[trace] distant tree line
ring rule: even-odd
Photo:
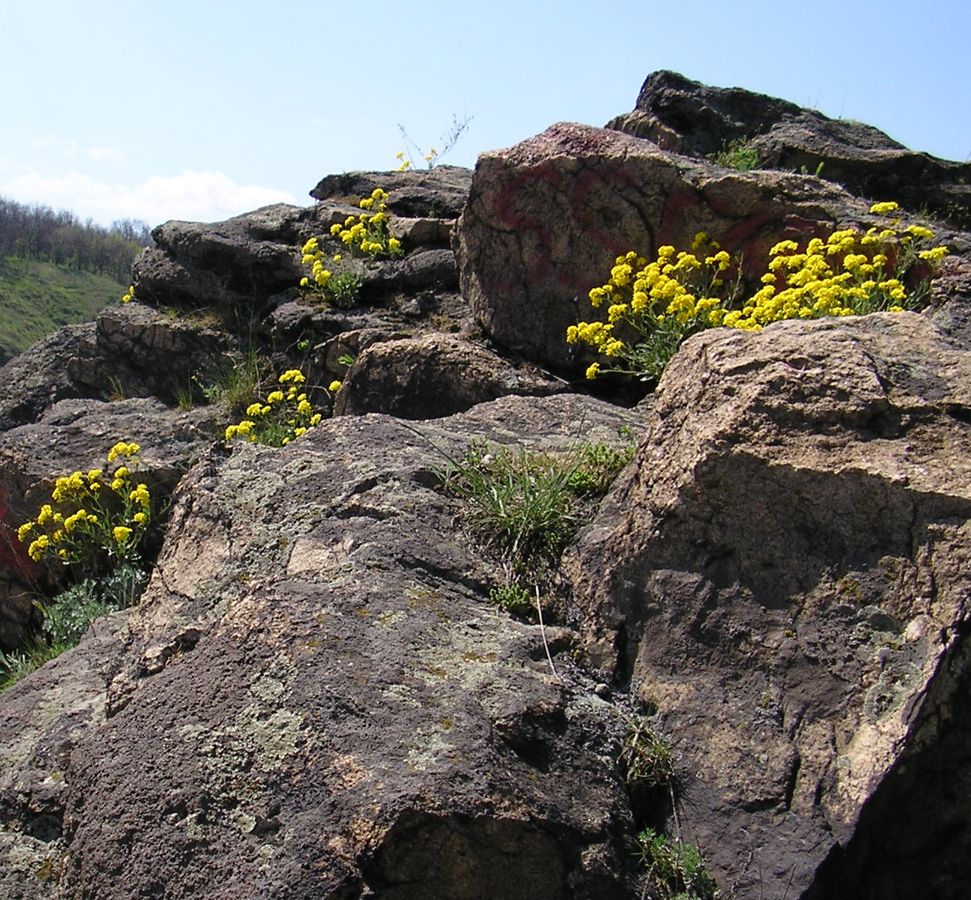
[[[127,282],[132,261],[141,248],[152,244],[149,227],[145,222],[131,219],[117,220],[108,228],[93,223],[90,219],[82,223],[76,215],[68,211],[55,211],[43,205],[25,205],[0,197],[0,257],[11,256],[50,262],[57,265],[113,277],[120,282]]]

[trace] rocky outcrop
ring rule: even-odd
[[[94,352],[95,334],[94,323],[67,326],[54,333],[0,367],[0,432],[34,421],[58,400],[98,394],[92,388],[79,385],[70,377],[70,362],[82,355]]]
[[[309,194],[319,201],[336,200],[356,204],[359,198],[369,196],[376,187],[389,192],[388,208],[394,215],[405,218],[432,218],[453,220],[459,216],[468,196],[472,177],[471,171],[461,167],[441,165],[429,170],[410,170],[402,172],[356,172],[326,176]]]
[[[358,415],[370,412],[382,412],[408,419],[425,419],[450,415],[508,394],[541,396],[564,392],[565,384],[532,368],[517,368],[483,346],[454,335],[434,334],[418,338],[375,343],[359,357],[349,371],[336,401],[334,415]]]
[[[298,207],[277,204],[215,224],[170,221],[152,231],[155,247],[143,251],[134,264],[133,273],[138,299],[156,306],[209,310],[235,328],[256,321],[265,314],[272,297],[295,286],[303,274],[297,249],[309,236],[312,227],[307,225],[308,211]]]
[[[567,566],[588,658],[658,709],[680,761],[680,825],[739,898],[959,896],[967,877],[969,808],[966,790],[971,737],[950,730],[971,713],[968,635],[971,628],[971,355],[948,344],[925,318],[911,314],[884,314],[855,319],[779,323],[756,335],[714,330],[690,339],[664,375],[631,476],[608,501],[608,512],[583,533]],[[900,813],[888,813],[897,801],[924,829],[899,829]]]
[[[540,366],[572,374],[582,364],[563,339],[620,252],[686,245],[702,229],[745,258],[745,277],[756,278],[772,243],[874,220],[865,201],[822,179],[778,171],[738,172],[711,164],[690,123],[662,115],[691,89],[700,119],[732,139],[758,120],[770,123],[752,142],[812,127],[833,144],[832,170],[843,152],[872,165],[901,151],[872,130],[819,120],[764,97],[722,98],[657,75],[635,122],[654,121],[652,139],[565,123],[464,170],[329,176],[316,187],[314,208],[270,207],[218,224],[167,223],[136,267],[136,304],[105,310],[97,324],[68,330],[3,368],[0,380],[0,648],[29,636],[33,595],[54,590],[24,558],[12,529],[34,511],[57,473],[96,466],[116,439],[136,440],[157,497],[176,491],[149,586],[137,608],[97,621],[80,644],[0,695],[0,895],[18,897],[190,896],[284,898],[630,898],[658,891],[635,835],[648,825],[700,846],[726,900],[962,898],[970,875],[971,652],[969,648],[971,247],[966,233],[940,234],[950,247],[926,314],[776,324],[757,335],[716,330],[690,338],[652,396],[630,410],[575,393]],[[499,611],[489,596],[510,574],[462,531],[462,502],[442,490],[442,470],[476,442],[563,452],[585,439],[616,445],[621,427],[643,434],[637,455],[603,503],[583,501],[583,529],[552,579],[545,628]],[[222,442],[228,409],[171,410],[186,379],[242,352],[264,354],[275,371],[302,367],[313,399],[340,378],[335,417],[280,449]],[[361,292],[333,302],[298,288],[303,241],[344,220],[376,186],[389,192],[390,226],[407,252],[399,260],[361,261]],[[632,720],[651,712],[674,756],[673,792],[624,783]],[[930,190],[954,173],[928,164]]]
[[[548,666],[539,627],[515,621],[481,602],[497,573],[454,527],[458,503],[437,490],[436,471],[477,437],[501,443],[525,440],[541,447],[570,447],[582,420],[591,439],[615,440],[618,427],[635,417],[600,402],[571,395],[541,399],[505,398],[459,416],[414,426],[376,415],[333,419],[282,450],[248,446],[209,454],[180,486],[162,553],[147,592],[115,639],[99,630],[57,661],[58,668],[11,688],[0,703],[0,803],[7,826],[3,872],[13,858],[47,859],[63,893],[118,898],[169,889],[212,896],[463,898],[619,898],[633,895],[630,811],[616,759],[625,721],[569,659],[569,636],[550,631],[557,675]],[[41,726],[34,719],[36,709],[50,710]]]
[[[819,173],[820,177],[840,184],[855,194],[875,200],[893,199],[915,211],[932,211],[967,229],[971,224],[971,164],[947,161],[909,150],[874,127],[850,120],[833,120],[816,111],[786,101],[737,88],[724,89],[704,85],[669,71],[657,71],[645,79],[633,112],[613,119],[606,127],[649,139],[670,152],[708,158],[734,145],[743,145],[757,152],[760,167]]]

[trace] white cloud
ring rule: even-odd
[[[127,161],[127,156],[123,150],[117,147],[103,146],[94,146],[88,148],[87,153],[88,157],[94,161],[107,162],[122,163]]]
[[[276,202],[295,202],[293,196],[282,190],[253,185],[239,185],[222,172],[185,171],[175,176],[155,176],[133,186],[107,183],[78,172],[57,176],[45,176],[35,172],[21,175],[0,183],[0,196],[27,204],[43,204],[53,208],[70,210],[83,219],[89,218],[106,225],[115,220],[126,218],[140,219],[153,226],[170,219],[208,222],[221,220]]]

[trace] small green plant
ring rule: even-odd
[[[515,613],[524,613],[534,605],[543,585],[548,581],[555,562],[581,522],[577,503],[582,499],[604,491],[633,452],[627,449],[615,450],[602,444],[582,444],[563,455],[491,447],[483,442],[473,442],[462,459],[440,474],[446,491],[465,500],[464,519],[471,533],[498,559],[505,574],[503,582],[489,593],[493,602]]]
[[[263,355],[253,349],[247,352],[225,357],[212,364],[196,380],[208,402],[225,404],[233,413],[242,413],[245,409],[260,392],[261,386],[270,374],[270,363]]]
[[[669,747],[657,734],[645,718],[631,724],[624,742],[620,757],[620,761],[624,768],[627,782],[631,787],[644,788],[666,787],[671,785],[675,775],[673,756]]]
[[[602,442],[581,444],[576,451],[576,464],[569,473],[568,482],[571,490],[576,496],[601,495],[606,492],[617,475],[633,458],[637,448],[632,442],[619,448]]]
[[[307,380],[300,370],[292,369],[281,374],[278,379],[279,388],[271,392],[263,399],[250,403],[246,409],[246,418],[236,424],[230,425],[225,429],[225,441],[230,442],[237,439],[278,447],[284,446],[318,425],[323,417],[323,413],[314,408],[302,386]],[[335,384],[339,387],[339,382],[331,382],[331,394]]]
[[[948,252],[945,246],[931,246],[933,231],[920,225],[903,225],[896,216],[884,227],[871,227],[864,233],[852,227],[810,239],[802,249],[794,240],[783,240],[774,246],[759,290],[742,301],[740,277],[731,256],[703,232],[696,234],[690,253],[669,245],[661,246],[652,262],[632,251],[616,259],[608,282],[588,292],[593,309],[607,306],[607,321],[580,322],[567,328],[566,342],[594,348],[601,357],[586,369],[589,380],[608,372],[634,376],[648,381],[657,379],[682,342],[697,331],[720,325],[754,331],[781,319],[855,315],[920,308],[926,301],[935,267]],[[895,216],[897,203],[877,203],[870,208],[874,215]]]
[[[715,900],[718,893],[716,885],[706,870],[700,853],[694,845],[675,841],[647,827],[637,837],[642,861],[646,868],[649,885],[662,900]]]
[[[496,586],[490,589],[489,597],[491,601],[500,607],[515,615],[527,616],[533,607],[533,596],[527,588],[515,581],[511,581]]]
[[[47,603],[35,602],[43,617],[41,632],[26,648],[18,651],[0,652],[0,691],[5,690],[47,662],[76,645],[93,622],[105,614],[129,607],[137,601],[146,580],[145,572],[127,563],[107,575],[86,579],[72,586]]]
[[[758,151],[743,139],[735,139],[727,143],[719,152],[712,154],[709,158],[715,165],[743,172],[758,168],[760,161]]]

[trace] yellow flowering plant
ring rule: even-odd
[[[362,279],[356,271],[346,267],[343,254],[337,252],[331,256],[329,263],[317,237],[312,237],[302,246],[302,263],[310,268],[309,275],[302,277],[299,284],[302,288],[312,290],[324,300],[344,309],[352,307],[355,303],[362,284]]]
[[[255,401],[247,407],[245,418],[238,423],[230,425],[225,429],[225,441],[239,440],[279,447],[284,446],[318,425],[324,414],[313,406],[304,387],[306,378],[299,369],[290,369],[281,374],[278,379],[278,388],[268,393],[264,399]],[[329,387],[334,388],[335,382]]]
[[[949,250],[943,246],[932,246],[934,235],[927,227],[901,224],[896,203],[885,202],[872,205],[871,214],[893,217],[886,226],[866,229],[844,228],[823,237],[813,237],[803,246],[792,240],[780,241],[770,251],[770,259],[757,291],[742,302],[736,263],[704,233],[697,234],[690,252],[663,245],[652,262],[632,252],[616,259],[608,282],[588,292],[593,309],[607,308],[607,321],[580,322],[567,328],[567,343],[591,346],[600,357],[586,369],[589,380],[608,372],[634,375],[644,380],[657,379],[686,336],[702,329],[721,326],[757,331],[766,325],[783,319],[857,315],[920,308],[926,303],[933,271]]]
[[[364,211],[358,216],[348,216],[343,223],[336,223],[330,227],[330,236],[339,241],[350,251],[358,251],[364,256],[370,259],[399,257],[402,253],[401,242],[390,234],[387,207],[388,194],[382,188],[375,188],[369,196],[361,199],[358,206]]]
[[[152,501],[148,486],[136,479],[140,448],[137,443],[121,441],[108,450],[105,468],[74,472],[57,478],[49,502],[42,505],[36,516],[19,527],[17,534],[20,541],[28,545],[28,556],[35,562],[50,561],[76,567],[83,572],[92,574],[123,565],[137,565],[139,561],[139,546],[152,519]]]
[[[701,329],[721,324],[727,307],[738,290],[737,265],[727,252],[702,231],[695,236],[691,251],[678,251],[671,244],[660,247],[654,260],[648,260],[633,251],[616,258],[608,282],[589,291],[590,304],[596,309],[606,308],[607,321],[580,322],[568,328],[566,338],[570,344],[585,344],[597,350],[605,363],[595,362],[587,369],[587,378],[594,379],[602,372],[616,372],[646,378],[657,377],[685,338]]]
[[[126,304],[132,302],[135,298],[135,289],[134,285],[129,285],[127,290],[120,299],[121,303]]]

